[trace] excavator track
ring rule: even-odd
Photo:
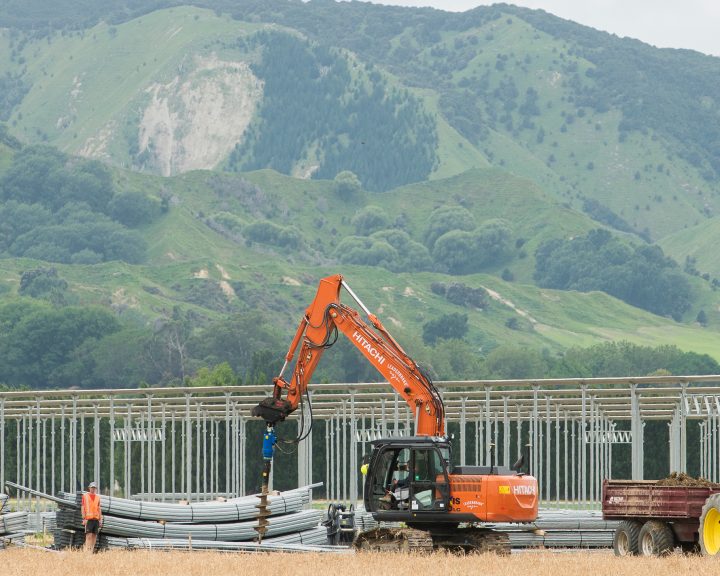
[[[389,529],[385,528],[380,528],[361,533],[357,536],[353,544],[356,549],[363,551],[385,551],[419,553],[430,553],[434,550],[432,536],[426,531],[410,528]]]
[[[445,549],[452,551],[468,553],[494,553],[500,555],[509,555],[511,552],[511,545],[509,537],[507,533],[481,528],[468,528],[460,530],[443,532],[433,532],[432,535],[435,547]]]
[[[494,553],[500,555],[509,555],[511,551],[510,539],[507,533],[494,531],[489,529],[471,528],[453,531],[431,532],[413,528],[403,528],[395,529],[380,528],[358,534],[353,544],[356,549],[363,551],[383,551],[429,553],[436,549],[444,549],[452,552],[471,553]]]

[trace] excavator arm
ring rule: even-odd
[[[262,401],[253,409],[252,414],[264,419],[269,427],[282,420],[298,408],[302,397],[306,393],[313,374],[325,350],[336,342],[338,330],[345,335],[409,405],[411,412],[415,415],[417,435],[434,436],[445,436],[444,409],[442,399],[432,382],[387,331],[378,318],[364,306],[340,275],[334,275],[321,280],[314,300],[308,307],[301,321],[285,358],[285,363],[279,376],[275,378],[272,396]],[[358,311],[340,302],[340,289],[344,287],[365,313],[370,323],[362,319]],[[292,361],[299,346],[299,354],[289,381],[282,376],[288,365]]]

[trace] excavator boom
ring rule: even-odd
[[[444,408],[440,395],[430,379],[408,355],[388,332],[377,317],[364,306],[339,274],[321,279],[315,298],[305,311],[285,358],[285,363],[279,376],[275,378],[272,397],[261,402],[253,411],[253,415],[261,417],[270,425],[283,420],[298,408],[302,396],[306,393],[313,374],[325,350],[335,342],[338,331],[342,332],[349,340],[380,373],[407,403],[416,420],[416,434],[426,436],[445,436]],[[340,303],[340,290],[344,287],[366,314],[369,322],[364,321],[357,310]],[[298,358],[289,381],[283,377],[284,370],[293,359],[299,346]]]

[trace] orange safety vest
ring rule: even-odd
[[[98,494],[92,495],[89,493],[85,493],[82,498],[82,514],[84,520],[101,520],[100,497]]]

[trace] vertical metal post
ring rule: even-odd
[[[522,409],[520,403],[518,403],[517,406],[516,434],[516,444],[517,456],[518,458],[526,453],[523,448],[522,435]],[[524,464],[529,468],[531,464],[529,461]]]
[[[147,449],[147,491],[151,494],[155,492],[154,487],[155,474],[154,465],[154,460],[155,444],[152,437],[154,432],[152,408],[152,395],[148,394],[147,397],[147,415],[145,423],[146,424],[145,428]]]
[[[115,455],[114,451],[115,421],[114,400],[114,396],[110,396],[109,399],[110,403],[109,408],[109,488],[111,496],[115,494]]]
[[[341,469],[343,490],[343,502],[348,502],[348,463],[347,428],[347,401],[343,398],[342,407],[342,446],[341,459],[342,465]],[[398,430],[399,413],[396,394],[395,426]]]
[[[556,406],[555,431],[555,502],[559,507],[560,495],[560,423],[560,408],[559,403]]]
[[[132,449],[130,441],[130,430],[132,423],[132,406],[130,402],[128,402],[127,409],[127,415],[124,423],[125,435],[123,444],[124,446],[124,468],[123,472],[124,492],[126,499],[130,498],[131,492],[131,484],[132,480],[131,471],[131,453]]]
[[[506,467],[510,467],[511,463],[510,449],[511,439],[511,432],[508,408],[508,403],[509,399],[507,395],[502,396],[503,404],[503,465]]]
[[[707,477],[706,473],[705,462],[705,450],[706,446],[705,429],[705,422],[699,422],[700,438],[700,477]]]
[[[538,402],[539,404],[538,392],[539,386],[535,383],[533,386],[533,398],[532,413],[530,425],[530,434],[532,446],[532,453],[531,464],[532,468],[531,473],[538,478],[538,418],[539,409]]]
[[[85,423],[86,419],[84,413],[80,418],[80,486],[81,490],[86,488],[85,474]]]
[[[396,437],[400,435],[399,428],[399,396],[396,391],[394,394],[394,431],[393,435]],[[344,401],[343,404],[344,407]]]
[[[465,467],[466,463],[466,398],[462,396],[461,401],[460,424],[460,465]]]
[[[96,403],[94,407],[93,438],[94,442],[93,451],[94,449],[93,458],[93,477],[98,487],[99,492],[103,486],[100,483],[100,420],[98,414],[98,404]]]
[[[146,486],[146,476],[145,471],[146,463],[145,448],[146,443],[141,436],[139,439],[140,451],[140,486],[141,500],[145,500],[147,491]],[[139,419],[139,430],[147,433],[147,427],[145,421],[145,415],[141,411]]]
[[[327,501],[331,499],[331,486],[330,481],[331,479],[330,474],[332,455],[332,451],[330,446],[331,426],[331,420],[327,418],[324,420],[325,440],[325,492]]]
[[[549,396],[546,396],[545,409],[546,429],[545,434],[546,438],[545,445],[546,450],[545,457],[545,487],[546,501],[550,503],[551,497],[551,446],[552,442],[551,429],[551,417],[550,400]]]
[[[47,471],[48,467],[47,456],[47,423],[48,421],[47,418],[42,419],[42,459],[41,457],[42,465],[42,490],[44,493],[48,493],[47,486]]]
[[[631,423],[632,445],[632,480],[644,480],[644,466],[643,441],[644,439],[642,418],[640,406],[640,400],[636,384],[631,384],[630,388],[631,392],[631,408],[632,418]]]
[[[484,425],[484,411],[486,408],[482,402],[479,402],[478,405],[479,410],[477,426],[478,431],[477,434],[477,441],[479,448],[479,454],[481,458],[477,465],[482,465],[486,464],[485,459],[485,448]]]
[[[161,463],[161,501],[165,503],[166,497],[166,440],[165,442],[166,434],[166,404],[163,402],[161,406],[161,437],[160,441]]]
[[[77,483],[78,474],[77,467],[77,403],[78,397],[73,395],[72,401],[71,440],[71,450],[70,454],[71,462],[70,475],[71,473],[70,490],[75,492],[78,488]]]
[[[564,480],[563,484],[564,488],[564,500],[566,504],[569,498],[568,481],[568,469],[569,465],[568,458],[568,416],[566,411],[564,414],[563,438],[564,456],[563,460],[564,464]]]
[[[359,467],[357,463],[357,437],[356,439],[357,430],[355,400],[355,389],[350,388],[350,464],[348,474],[350,478],[350,501],[354,506],[357,502],[358,496],[358,487]]]
[[[190,394],[185,394],[185,415],[184,420],[185,438],[185,455],[184,462],[185,468],[184,472],[185,480],[185,495],[187,500],[190,501],[192,496],[192,427],[190,408]]]
[[[686,410],[687,390],[688,382],[681,382],[680,415],[680,460],[679,464],[680,472],[687,473],[687,415]]]
[[[230,422],[230,393],[226,391],[225,396],[225,488],[226,496],[230,498]]]
[[[572,497],[572,501],[575,502],[576,500],[576,495],[580,494],[579,486],[577,490],[576,489],[576,427],[576,422],[573,418],[570,423],[571,425],[571,477]]]
[[[56,462],[55,441],[56,431],[55,420],[54,416],[50,418],[51,428],[51,487],[49,493],[55,495],[57,491],[56,480]]]
[[[60,429],[60,435],[61,439],[60,446],[60,459],[61,463],[60,468],[60,491],[67,491],[67,488],[65,484],[65,468],[66,464],[65,455],[65,443],[66,439],[65,434],[65,404],[61,404]]]
[[[387,430],[386,406],[386,399],[383,397],[381,400],[381,425],[382,437],[388,437]]]
[[[485,388],[485,428],[487,443],[486,441],[485,460],[485,465],[490,464],[491,454],[491,445],[492,441],[491,428],[491,396],[490,398],[491,387],[487,386]]]
[[[35,472],[36,482],[35,486],[38,491],[42,491],[41,476],[41,431],[40,402],[41,398],[37,398],[36,401],[35,436]],[[36,520],[39,525],[40,513],[40,499],[38,495],[35,500],[35,508],[37,515]]]
[[[216,492],[215,485],[215,457],[217,448],[215,442],[215,421],[213,417],[209,422],[210,450],[209,459],[210,457],[210,469],[209,473],[210,477],[210,499],[214,501]]]
[[[0,487],[5,486],[5,399],[0,397],[0,469]]]
[[[589,417],[589,461],[589,468],[588,472],[589,478],[589,495],[588,500],[594,500],[595,479],[596,463],[596,440],[595,435],[596,431],[595,426],[595,409],[594,396],[590,396]]]
[[[580,495],[579,500],[585,504],[588,498],[587,487],[587,457],[586,442],[587,420],[587,385],[583,384],[581,387],[581,417],[579,435],[579,453],[580,475]]]
[[[173,407],[173,411],[171,415],[171,491],[174,500],[176,497],[176,417],[175,410]]]
[[[202,490],[202,486],[200,481],[201,463],[201,452],[202,448],[201,437],[201,403],[198,402],[196,406],[195,417],[196,438],[195,449],[195,491],[198,495],[198,501],[199,499],[199,494]]]
[[[341,453],[342,443],[341,420],[341,415],[339,409],[338,410],[335,417],[335,465],[336,471],[335,485],[336,497],[339,502],[342,498],[342,460]]]

